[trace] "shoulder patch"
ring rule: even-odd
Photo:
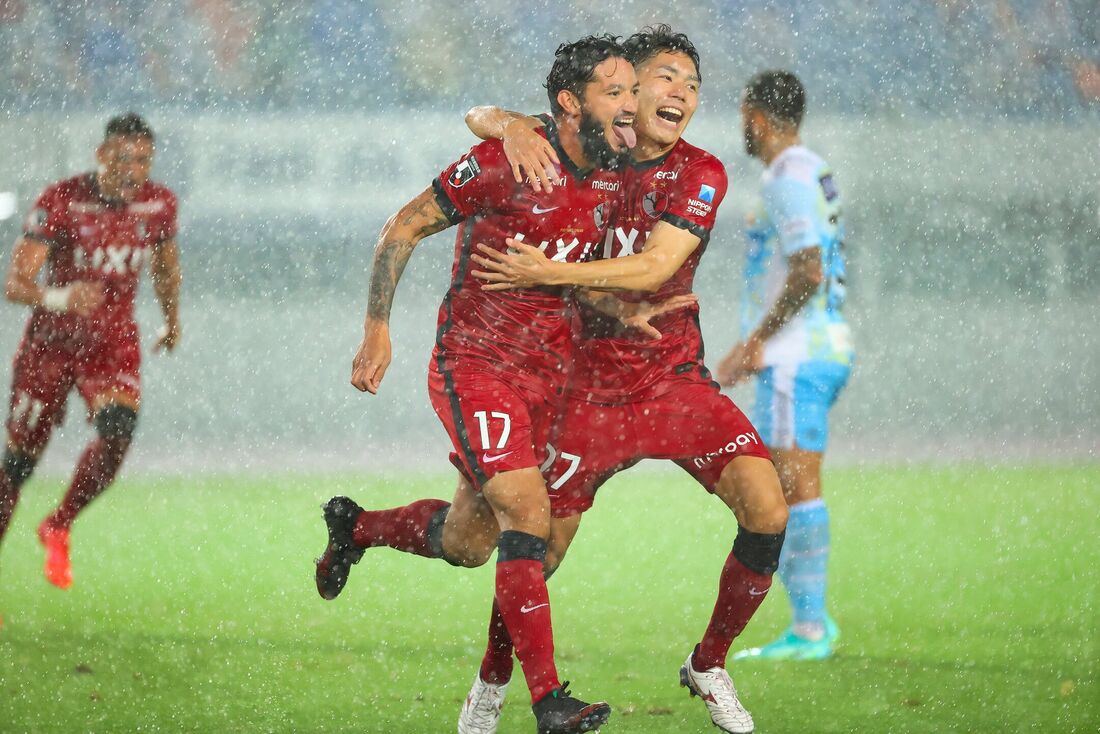
[[[702,201],[708,203],[712,203],[716,190],[714,187],[704,184],[702,184],[697,198]]]
[[[830,173],[823,176],[818,180],[820,184],[825,197],[826,201],[832,201],[837,198],[839,192],[838,191],[832,174]]]
[[[448,178],[448,184],[453,188],[460,188],[478,175],[481,171],[480,167],[474,155],[470,155],[459,164]]]

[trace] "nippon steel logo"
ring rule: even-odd
[[[694,459],[694,464],[696,468],[704,467],[715,459],[721,456],[735,454],[740,448],[753,444],[760,445],[760,441],[755,433],[743,433],[734,438],[724,446],[716,451],[708,453],[703,456]]]

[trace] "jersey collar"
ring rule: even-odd
[[[628,165],[636,170],[646,170],[663,164],[676,148],[679,146],[680,140],[664,154],[656,158],[640,162],[630,159]]]

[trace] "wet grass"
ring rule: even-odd
[[[34,527],[62,491],[62,481],[36,480],[28,485],[0,558],[0,732],[227,731],[426,733],[454,731],[456,713],[479,662],[491,591],[492,567],[468,571],[387,551],[368,553],[338,601],[323,602],[312,588],[312,560],[325,542],[318,504],[332,494],[347,492],[369,507],[399,504],[420,496],[450,496],[451,480],[370,480],[354,477],[260,480],[229,478],[123,480],[80,518],[73,535],[74,588],[63,593],[42,580]],[[1100,466],[1077,467],[844,469],[827,474],[834,533],[831,600],[843,634],[837,657],[824,663],[738,665],[731,670],[761,732],[1095,732],[1100,726],[1098,662]],[[578,694],[605,697],[616,710],[604,732],[713,732],[703,706],[678,688],[677,669],[707,622],[717,576],[735,531],[728,514],[680,473],[647,473],[642,467],[609,483],[552,586],[560,669]],[[765,643],[786,624],[786,599],[775,592],[735,647]],[[501,733],[533,731],[523,683],[516,678]]]

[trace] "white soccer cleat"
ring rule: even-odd
[[[463,704],[458,722],[458,734],[496,734],[508,686],[507,682],[499,685],[484,682],[478,674],[470,691]]]
[[[692,696],[699,696],[705,703],[715,726],[729,734],[750,734],[755,730],[752,717],[739,701],[735,687],[727,671],[717,667],[701,672],[695,670],[692,665],[693,654],[691,653],[680,670],[680,682],[682,687],[687,687]]]

